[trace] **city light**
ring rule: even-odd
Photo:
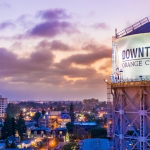
[[[56,143],[54,142],[56,141],[50,141],[50,146],[53,147],[54,147]]]

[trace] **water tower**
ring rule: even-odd
[[[114,140],[115,150],[150,150],[150,25],[149,18],[145,18],[140,21],[136,23],[122,31],[118,33],[116,31],[116,35],[113,39],[112,46],[112,70],[111,81],[106,81],[109,88],[110,93],[112,94],[113,99],[112,120],[113,118],[112,125],[112,130],[110,130],[109,135],[111,135]],[[110,94],[106,94],[109,95],[107,99],[110,99]]]

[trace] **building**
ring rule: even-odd
[[[7,103],[7,98],[2,98],[1,94],[0,96],[0,117],[5,117],[6,113],[6,110],[8,102]]]
[[[0,148],[1,150],[5,150],[6,148],[5,149],[6,145],[5,143],[0,143]]]
[[[21,142],[17,144],[17,148],[25,148],[25,149],[29,148],[36,143],[36,140],[34,139],[27,139],[25,140],[24,140]]]
[[[51,129],[46,127],[37,127],[33,129],[31,129],[31,137],[35,137],[33,138],[38,137],[49,137],[51,134]]]
[[[90,98],[92,99],[83,99],[83,103],[85,104],[89,103],[93,104],[97,104],[98,103],[98,99]]]
[[[96,122],[74,122],[74,126],[78,127],[76,126],[81,127],[83,128],[87,130],[85,131],[88,131],[92,128],[97,126]]]
[[[66,127],[66,123],[71,122],[71,119],[69,114],[67,113],[63,114],[62,113],[59,119],[58,117],[58,123],[60,126],[62,128]]]
[[[67,113],[61,113],[61,111],[50,111],[50,113],[46,115],[42,116],[41,117],[39,120],[39,126],[43,127],[47,127],[53,129],[57,128],[61,128],[66,127],[66,123],[71,122],[71,119],[69,114]]]
[[[44,115],[43,117],[42,115],[39,119],[38,123],[39,127],[48,127],[48,121],[49,115]]]
[[[4,148],[6,149],[1,149],[4,150],[35,150],[32,148]]]
[[[111,150],[110,144],[108,140],[109,139],[102,139],[96,138],[98,139],[85,139],[81,150]]]
[[[150,150],[150,125],[149,127],[150,121],[150,71],[149,67],[150,63],[150,52],[149,54],[150,48],[150,25],[149,18],[145,18],[120,32],[116,32],[116,36],[113,38],[112,61],[112,70],[111,81],[105,80],[108,86],[107,87],[109,90],[108,95],[108,100],[111,99],[111,93],[113,96],[113,112],[112,131],[110,127],[110,132],[112,132],[113,138],[115,142],[115,150]]]

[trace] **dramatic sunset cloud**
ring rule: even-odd
[[[119,31],[127,27],[127,22],[131,24],[149,15],[147,12],[150,2],[147,0],[139,0],[137,6],[133,9],[134,3],[130,0],[130,6],[128,1],[119,1],[115,0],[111,2],[98,0],[92,1],[93,0],[73,1],[68,0],[62,1],[58,0],[52,1],[47,0],[43,2],[39,0],[26,1],[12,0],[14,1],[7,0],[0,2],[1,11],[0,16],[0,85],[1,94],[8,98],[8,100],[81,100],[85,98],[97,98],[102,101],[106,100],[106,85],[102,79],[110,79],[112,62],[111,57],[111,48],[111,39],[115,32],[115,27]],[[138,13],[140,9],[142,13]]]
[[[54,40],[50,42],[46,41],[48,40],[44,40],[40,42],[36,47],[36,49],[45,49],[54,50],[58,51],[56,50],[61,51],[69,51],[74,49],[72,48],[68,45],[59,40]]]

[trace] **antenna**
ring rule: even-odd
[[[117,27],[115,30],[115,36],[117,39]]]

